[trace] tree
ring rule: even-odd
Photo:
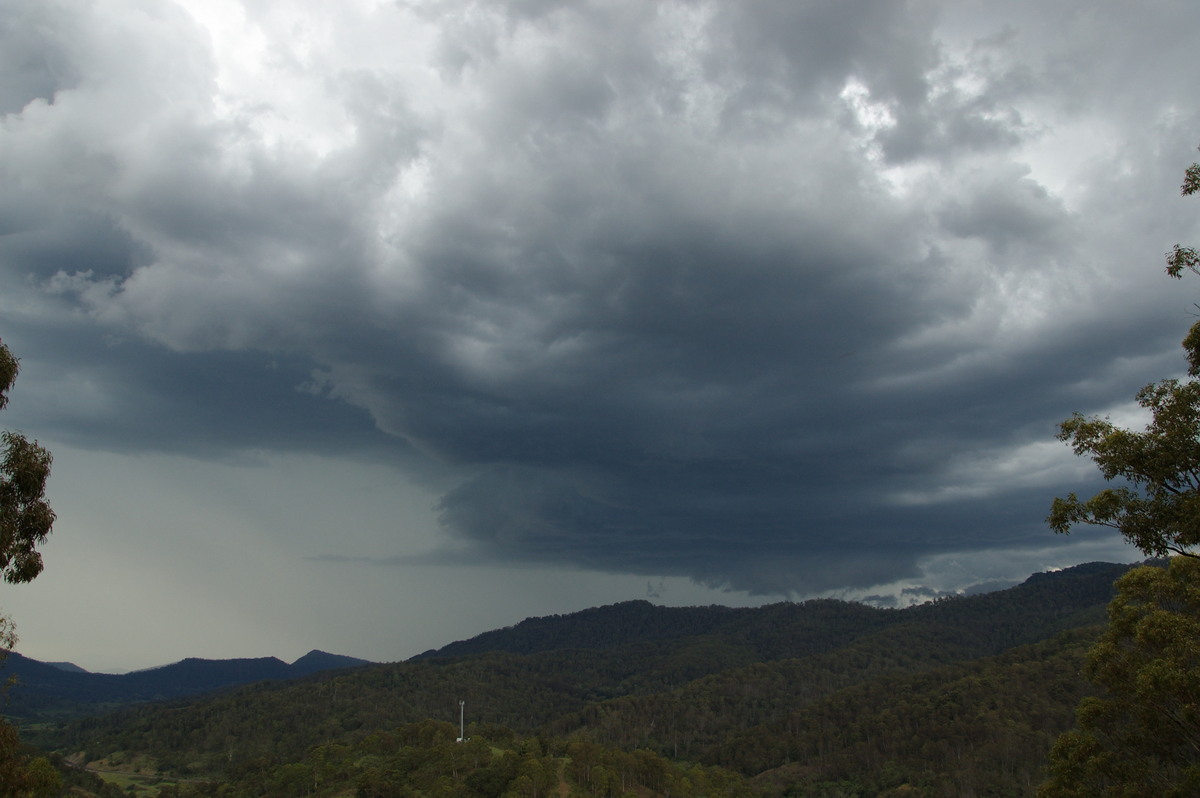
[[[1117,582],[1118,594],[1109,607],[1109,627],[1089,653],[1085,672],[1105,693],[1084,699],[1077,709],[1078,728],[1059,737],[1050,754],[1049,779],[1038,792],[1042,798],[1117,796],[1178,797],[1200,795],[1200,644],[1200,558],[1175,557],[1166,568],[1144,566],[1131,570]]]
[[[1167,254],[1167,272],[1171,277],[1180,278],[1185,269],[1200,274],[1200,255],[1193,247],[1182,247],[1177,244],[1173,248],[1172,252]],[[1181,195],[1188,196],[1200,191],[1200,164],[1194,163],[1185,172],[1185,178],[1181,188]]]
[[[0,571],[8,583],[21,583],[33,580],[43,569],[42,559],[36,548],[50,533],[56,516],[45,499],[45,490],[52,460],[50,453],[35,441],[31,442],[18,432],[2,431],[0,435]],[[40,796],[58,794],[59,779],[52,766],[43,758],[31,758],[21,751],[15,728],[0,720],[0,794],[7,796]],[[19,370],[19,361],[0,340],[0,409],[4,408]],[[12,648],[16,639],[10,618],[0,616],[0,647],[5,653]]]
[[[0,722],[0,794],[9,798],[40,798],[58,795],[61,784],[61,779],[51,763],[44,757],[30,758],[21,748],[16,729],[11,724]]]
[[[1082,701],[1077,709],[1077,728],[1059,737],[1050,754],[1047,781],[1038,789],[1039,798],[1070,798],[1086,796],[1192,796],[1200,794],[1200,322],[1195,323],[1184,340],[1190,380],[1163,380],[1139,390],[1137,401],[1151,412],[1151,422],[1141,433],[1120,428],[1105,419],[1075,415],[1060,425],[1059,439],[1070,442],[1076,454],[1091,456],[1106,480],[1122,479],[1126,484],[1101,491],[1085,502],[1072,495],[1054,500],[1047,522],[1055,532],[1066,533],[1079,523],[1113,527],[1149,556],[1175,555],[1166,568],[1141,566],[1117,580],[1117,594],[1109,607],[1109,626],[1087,657],[1086,674],[1103,692]],[[1167,274],[1178,279],[1185,270],[1200,274],[1200,256],[1195,249],[1177,246],[1167,256]],[[1186,196],[1200,191],[1200,163],[1187,168],[1181,193]]]
[[[1143,387],[1137,394],[1138,404],[1151,411],[1152,421],[1142,433],[1117,427],[1107,419],[1076,414],[1060,425],[1059,439],[1072,445],[1075,454],[1091,456],[1106,480],[1122,479],[1127,484],[1101,491],[1084,502],[1073,493],[1053,501],[1047,522],[1055,532],[1066,533],[1079,524],[1113,527],[1147,555],[1159,557],[1173,554],[1197,558],[1200,545],[1200,379],[1200,322],[1195,323],[1183,342],[1189,364],[1189,380],[1168,379]],[[1200,256],[1194,249],[1176,246],[1167,256],[1167,274],[1179,279],[1185,269],[1200,274]],[[1181,194],[1189,195],[1200,191],[1200,163],[1187,168]]]
[[[1047,522],[1055,532],[1066,533],[1079,523],[1113,527],[1150,557],[1174,554],[1194,557],[1200,542],[1200,380],[1182,382],[1170,379],[1143,387],[1136,396],[1139,404],[1151,411],[1152,421],[1143,432],[1119,428],[1106,419],[1076,415],[1061,424],[1058,439],[1070,442],[1076,454],[1092,457],[1106,480],[1123,479],[1127,484],[1103,490],[1084,502],[1073,493],[1053,501]],[[1193,355],[1200,359],[1200,348]]]
[[[55,520],[55,516],[44,496],[52,461],[51,453],[18,432],[4,431],[0,434],[0,572],[8,583],[21,583],[31,581],[43,570],[43,561],[36,547],[45,541]],[[0,340],[0,410],[8,404],[8,392],[14,383],[19,370],[19,361]]]

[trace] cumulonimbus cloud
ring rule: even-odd
[[[365,4],[345,9],[238,7],[223,16],[194,6],[109,0],[68,16],[64,4],[9,0],[6,42],[38,29],[40,60],[26,47],[3,49],[15,68],[1,91],[0,180],[19,201],[0,199],[5,285],[58,319],[63,335],[132,340],[121,380],[145,389],[157,439],[171,440],[170,414],[195,387],[151,377],[152,363],[209,363],[215,381],[225,358],[273,390],[221,390],[231,413],[192,418],[205,430],[238,416],[262,419],[220,439],[224,445],[331,447],[330,436],[304,437],[316,418],[364,442],[364,422],[407,449],[405,467],[455,475],[438,508],[456,550],[497,559],[666,575],[764,593],[876,584],[913,573],[921,555],[1024,541],[1041,520],[1039,492],[1002,465],[1052,434],[1055,419],[1118,402],[1132,361],[1150,374],[1181,327],[1162,320],[1160,290],[1129,299],[1128,285],[1152,282],[1128,261],[1163,248],[1152,235],[1180,213],[1125,205],[1156,171],[1176,169],[1196,128],[1188,58],[1162,64],[1161,97],[1103,103],[1120,85],[1092,85],[1088,70],[1119,78],[1116,57],[1156,29],[1177,38],[1178,9],[1159,8],[1132,21],[1118,3],[1086,25],[1057,7],[1015,8],[1010,26],[981,17],[969,25],[940,3],[693,2]],[[1090,157],[1065,157],[1057,129],[1102,130]],[[1120,41],[1112,50],[1080,48],[1101,32]],[[1117,228],[1140,230],[1136,242],[1117,243]],[[1157,115],[1152,136],[1134,116]],[[1044,16],[1066,27],[1047,38]],[[944,466],[970,460],[969,475]]]

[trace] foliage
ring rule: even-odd
[[[1200,257],[1195,248],[1181,246],[1177,244],[1173,248],[1172,252],[1167,254],[1167,272],[1171,277],[1180,278],[1185,269],[1200,274]],[[1188,196],[1200,191],[1200,163],[1193,163],[1185,172],[1185,178],[1181,188],[1181,195]]]
[[[56,518],[44,497],[51,461],[50,452],[16,432],[4,431],[0,434],[0,572],[8,583],[30,582],[43,570],[43,562],[35,547],[44,542]],[[0,794],[20,798],[52,795],[58,791],[60,781],[57,773],[45,758],[31,756],[22,749],[15,726],[0,721]],[[19,362],[4,343],[0,341],[0,410],[8,404],[8,395],[19,372]],[[0,645],[5,653],[12,648],[16,639],[11,620],[0,616]]]
[[[496,630],[422,654],[414,660],[455,657],[500,651],[531,654],[560,650],[625,649],[636,653],[639,660],[700,645],[708,647],[710,655],[718,649],[737,664],[808,655],[844,644],[848,636],[859,636],[889,623],[879,611],[865,605],[828,599],[799,603],[785,602],[754,608],[658,606],[644,600],[627,601],[570,614],[527,619],[514,626]]]
[[[8,798],[39,798],[56,795],[60,785],[60,779],[56,770],[45,757],[33,756],[23,748],[18,738],[17,730],[10,724],[0,722],[0,794]]]
[[[191,780],[212,779],[203,796],[352,794],[387,795],[461,794],[473,798],[547,798],[545,778],[557,768],[573,796],[641,795],[738,794],[848,795],[965,794],[959,787],[989,796],[988,785],[1008,785],[1016,790],[1035,781],[1053,736],[1067,727],[1086,683],[1078,676],[1089,634],[1059,631],[1099,623],[1121,566],[1092,564],[1034,577],[1008,590],[898,610],[840,607],[837,602],[759,608],[778,628],[776,642],[751,611],[741,616],[755,641],[719,633],[696,620],[694,629],[708,633],[660,644],[628,638],[611,648],[549,649],[548,637],[531,654],[496,652],[373,666],[282,684],[260,684],[198,700],[137,707],[108,717],[83,719],[43,741],[43,745],[95,761],[122,750],[127,758],[150,755],[187,790]],[[473,750],[485,740],[493,758],[446,772],[423,762],[450,762],[433,749]],[[467,700],[470,746],[455,749],[456,725],[427,718],[457,719],[459,698]],[[765,652],[812,651],[805,656],[746,661]],[[1048,641],[1027,650],[1012,647],[1039,640]],[[976,660],[1008,651],[1000,660]]]
[[[1110,606],[1109,628],[1088,655],[1086,674],[1107,691],[1102,695],[1085,699],[1078,708],[1078,729],[1062,736],[1051,751],[1050,778],[1038,793],[1045,798],[1084,796],[1191,796],[1200,794],[1200,559],[1176,557],[1167,569],[1146,567],[1135,569],[1118,581],[1118,594]]]
[[[859,637],[847,635],[843,646],[806,656],[728,669],[662,692],[630,695],[585,707],[582,711],[564,716],[546,728],[555,734],[582,734],[608,745],[647,747],[665,754],[721,764],[752,774],[775,764],[756,756],[726,758],[728,739],[749,728],[778,721],[799,708],[868,681],[930,670],[952,663],[997,654],[1013,646],[1047,638],[1066,628],[1101,623],[1104,606],[1112,596],[1112,581],[1127,568],[1122,566],[1087,564],[1053,574],[1036,576],[1016,588],[967,598],[948,599],[899,611],[879,611],[890,623]],[[764,740],[758,748],[769,751],[773,744]]]
[[[1059,737],[1050,755],[1050,777],[1037,792],[1042,798],[1081,796],[1187,796],[1200,794],[1200,555],[1200,371],[1200,324],[1193,325],[1183,343],[1188,355],[1190,381],[1166,380],[1144,387],[1137,401],[1151,412],[1152,420],[1143,433],[1121,429],[1102,419],[1076,416],[1061,425],[1060,439],[1071,441],[1076,454],[1089,454],[1107,479],[1123,478],[1128,485],[1103,491],[1084,503],[1074,495],[1054,500],[1048,521],[1055,532],[1066,532],[1077,522],[1112,526],[1147,554],[1176,555],[1167,568],[1137,568],[1117,581],[1118,592],[1109,608],[1109,628],[1089,654],[1086,674],[1106,692],[1083,700],[1077,709],[1077,728]],[[1167,274],[1178,279],[1184,270],[1200,273],[1196,250],[1176,245],[1168,257]],[[1200,163],[1187,168],[1181,192],[1186,196],[1200,191]]]
[[[53,753],[48,760],[57,771],[62,784],[61,794],[75,798],[130,798],[129,794],[113,783],[104,781],[100,776],[83,768],[71,766],[58,755]]]
[[[1060,440],[1070,441],[1076,454],[1091,456],[1107,480],[1121,478],[1129,484],[1103,490],[1084,502],[1073,493],[1054,500],[1047,522],[1055,532],[1065,533],[1080,523],[1116,528],[1148,556],[1191,555],[1200,542],[1200,381],[1164,380],[1141,389],[1137,396],[1139,404],[1151,411],[1152,420],[1143,433],[1117,427],[1105,418],[1085,418],[1078,413],[1060,425]]]
[[[294,761],[276,764],[260,759],[246,760],[219,781],[182,783],[177,794],[183,798],[240,798],[244,796],[295,798],[302,796],[355,796],[359,798],[417,798],[422,795],[443,798],[548,798],[568,795],[595,798],[619,798],[624,795],[727,798],[748,798],[755,793],[744,778],[718,768],[673,763],[649,751],[622,751],[590,743],[517,736],[510,730],[495,727],[496,738],[483,738],[475,729],[466,741],[456,742],[458,727],[446,722],[426,720],[368,734],[348,742],[332,741],[314,745]]]
[[[43,562],[35,547],[44,542],[56,517],[44,497],[52,459],[46,449],[17,432],[3,431],[0,435],[0,572],[8,583],[30,582],[42,571]],[[0,341],[0,410],[7,405],[8,395],[19,370],[19,362],[4,344]]]
[[[1189,363],[1190,380],[1167,379],[1144,387],[1137,394],[1138,403],[1151,412],[1152,420],[1143,433],[1124,429],[1100,417],[1087,418],[1078,413],[1060,425],[1059,439],[1071,443],[1075,454],[1091,456],[1106,480],[1120,479],[1127,484],[1101,491],[1084,502],[1073,493],[1053,501],[1047,524],[1057,533],[1066,533],[1078,523],[1113,527],[1146,554],[1158,557],[1170,555],[1198,556],[1194,550],[1200,545],[1200,379],[1200,328],[1198,321],[1183,341]],[[1177,246],[1168,256],[1167,274],[1179,278],[1185,269],[1200,274],[1200,262],[1194,249]],[[1200,164],[1193,164],[1187,170],[1181,192],[1187,196],[1200,190]]]
[[[766,726],[744,730],[722,746],[722,759],[747,764],[758,773],[753,781],[767,792],[801,796],[837,795],[837,790],[856,795],[964,795],[987,796],[1028,795],[1041,776],[1043,758],[1055,735],[1071,726],[1072,708],[1088,688],[1077,675],[1097,629],[1068,631],[1050,641],[1019,647],[998,656],[943,667],[918,674],[888,676],[845,689]],[[768,763],[784,763],[765,770]]]

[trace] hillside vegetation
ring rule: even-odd
[[[528,621],[398,663],[323,674],[288,683],[261,683],[195,699],[133,706],[112,714],[26,731],[26,737],[79,763],[141,756],[162,776],[179,779],[180,794],[239,796],[440,794],[474,796],[565,794],[761,795],[1026,795],[1038,781],[1049,744],[1072,723],[1073,707],[1087,691],[1078,671],[1123,566],[1092,564],[1032,578],[1010,590],[888,611],[834,600],[778,604],[758,609],[665,608],[638,601]],[[472,745],[456,744],[459,701],[465,701]]]

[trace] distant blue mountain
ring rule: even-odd
[[[314,649],[292,663],[288,668],[294,673],[290,678],[304,676],[323,671],[357,667],[370,663],[368,661],[343,655],[333,654]]]
[[[290,664],[273,657],[215,660],[188,658],[172,664],[120,675],[91,673],[69,663],[44,663],[11,651],[0,665],[0,678],[15,677],[15,684],[9,689],[4,706],[4,715],[19,718],[42,718],[92,712],[131,703],[187,697],[256,682],[303,678],[324,671],[351,668],[372,664],[366,660],[314,650]]]
[[[64,671],[78,673],[85,673],[89,672],[74,663],[66,662],[51,662],[47,663],[44,663]]]

